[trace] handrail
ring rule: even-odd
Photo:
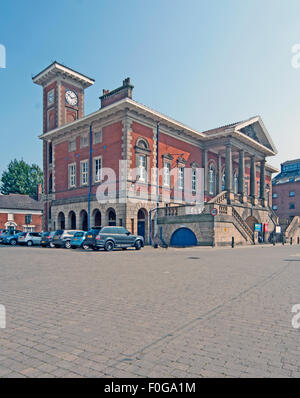
[[[251,242],[253,242],[253,233],[249,226],[246,223],[239,214],[233,207],[232,210],[232,214],[233,216],[242,228],[249,238],[250,238]]]

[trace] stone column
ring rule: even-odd
[[[204,177],[204,191],[206,195],[208,191],[208,150],[206,149],[204,149],[203,154],[203,159]]]
[[[265,165],[266,161],[264,158],[260,163],[260,199],[266,200],[265,199]]]
[[[226,150],[225,169],[225,190],[229,192],[233,191],[232,190],[232,148],[231,144],[227,144],[229,145],[226,145]]]
[[[221,154],[218,154],[218,173],[217,190],[217,194],[221,193],[222,191],[222,159]]]
[[[244,195],[245,191],[245,177],[244,179],[245,173],[245,157],[244,150],[241,150],[239,153],[239,165],[238,184],[238,192],[240,195]]]
[[[250,197],[251,195],[254,199],[256,195],[256,193],[255,195],[256,187],[256,160],[254,155],[251,156],[250,165]]]

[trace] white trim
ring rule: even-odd
[[[93,158],[93,182],[95,183],[99,183],[101,182],[103,177],[102,174],[103,164],[102,160],[102,156],[98,156]],[[101,160],[100,178],[99,180],[96,180],[96,162],[97,160]]]
[[[68,165],[68,188],[72,188],[76,187],[76,163],[74,162],[69,164]],[[75,169],[74,176],[74,185],[71,185],[70,176],[71,178],[70,170],[72,166],[73,168],[73,165]]]
[[[3,214],[3,213],[18,214],[23,214],[42,215],[42,211],[34,210],[10,209],[0,209],[0,213]]]
[[[88,185],[89,175],[89,163],[88,159],[87,159],[80,161],[80,186],[86,186]],[[84,184],[83,180],[82,176],[83,178],[82,166],[85,162],[87,165],[87,169],[85,173],[86,173],[86,181]]]

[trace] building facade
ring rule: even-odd
[[[41,200],[36,200],[27,195],[15,194],[11,194],[7,195],[0,195],[0,229],[9,229],[20,230],[26,232],[42,232],[42,214],[43,204]]]
[[[272,173],[277,170],[267,164],[265,158],[276,155],[276,149],[262,121],[259,116],[204,132],[197,131],[175,120],[134,101],[132,97],[133,89],[129,79],[125,79],[120,87],[112,91],[104,90],[100,100],[100,109],[90,115],[84,116],[84,90],[93,84],[94,80],[55,62],[33,78],[33,82],[43,87],[43,133],[39,136],[43,140],[44,178],[44,229],[85,229],[94,225],[123,225],[132,232],[141,234],[149,242],[150,226],[153,222],[150,212],[157,207],[157,195],[149,195],[154,192],[159,193],[159,207],[170,207],[187,203],[178,199],[178,192],[188,185],[189,196],[193,198],[198,177],[197,170],[203,170],[204,201],[208,204],[235,206],[241,214],[246,210],[248,220],[241,220],[252,228],[257,220],[253,219],[253,210],[262,211],[267,223],[272,199]],[[117,201],[110,197],[110,187],[105,180],[107,168],[114,171]],[[99,202],[96,194],[104,186],[107,190],[107,200]],[[167,193],[171,199],[167,205],[162,198]],[[157,178],[156,166],[160,172]],[[184,172],[190,170],[189,176]]]
[[[272,182],[273,196],[273,209],[279,218],[285,218],[290,219],[296,216],[300,216],[300,158],[295,160],[287,161],[281,164],[281,172],[274,178]]]

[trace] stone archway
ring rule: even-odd
[[[68,217],[68,223],[69,227],[71,230],[75,230],[76,228],[76,215],[74,211],[70,211]]]
[[[254,232],[255,228],[255,224],[258,224],[259,223],[257,219],[253,216],[250,216],[245,220],[248,225],[253,232]]]
[[[99,209],[95,209],[93,212],[93,217],[94,225],[92,226],[98,227],[102,226],[102,217],[101,213]]]
[[[65,229],[65,216],[63,212],[61,212],[58,214],[57,223],[58,229],[63,230]]]
[[[109,208],[106,213],[107,223],[107,225],[112,226],[116,226],[116,213],[114,209],[113,208]]]
[[[143,208],[140,208],[137,215],[137,234],[144,237],[144,239],[145,239],[147,235],[148,221],[148,217],[147,210]]]
[[[88,230],[88,215],[86,211],[87,210],[82,210],[80,213],[80,226],[81,230],[86,231]]]

